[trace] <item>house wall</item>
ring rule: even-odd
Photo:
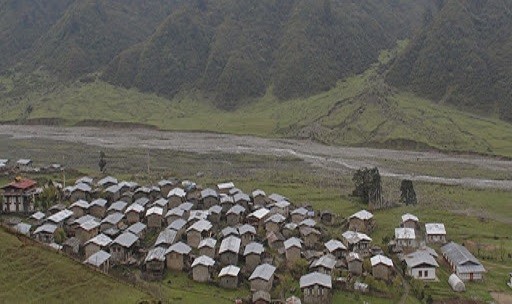
[[[215,223],[219,223],[221,218],[221,214],[220,213],[218,214],[213,214],[213,213],[209,215],[208,218],[211,221],[209,222]]]
[[[240,223],[240,215],[236,214],[233,214],[231,213],[226,216],[227,225],[230,226],[234,226]]]
[[[280,225],[276,223],[272,222],[268,222],[265,224],[265,228],[267,232],[275,232],[275,233],[279,232],[280,228]]]
[[[83,200],[87,200],[91,197],[90,196],[89,194],[79,190],[76,190],[70,194],[70,201],[74,202],[81,199]]]
[[[238,286],[238,277],[228,276],[224,276],[220,278],[219,285],[224,288],[232,289],[236,289]]]
[[[414,278],[416,279],[425,280],[435,280],[436,276],[436,268],[434,267],[417,267],[415,268],[409,268],[408,270],[408,274]],[[421,276],[420,274],[421,271]]]
[[[199,282],[207,282],[210,280],[210,276],[208,267],[202,265],[198,265],[194,267],[192,271],[193,276],[193,280]]]
[[[331,290],[317,285],[302,289],[303,293],[304,303],[307,304],[326,303],[330,303],[331,299]]]
[[[166,260],[167,268],[170,269],[174,270],[181,271],[184,269],[184,257],[183,255],[176,252],[171,252],[173,253],[168,253],[166,256]]]
[[[273,277],[275,276],[272,276],[269,281],[266,281],[260,278],[254,279],[251,282],[250,280],[251,291],[258,291],[262,290],[263,291],[270,292],[272,288],[273,282]]]
[[[369,229],[367,221],[364,221],[358,218],[351,218],[349,221],[349,230],[367,233]]]
[[[402,223],[402,225],[403,228],[409,228],[416,229],[417,227],[417,222],[416,222],[412,220],[408,220]]]
[[[155,214],[151,214],[151,215],[147,217],[148,228],[161,228],[162,226],[162,217],[159,215]]]
[[[292,222],[293,222],[297,224],[304,220],[305,218],[305,216],[301,214],[292,214],[291,217]]]
[[[373,277],[377,279],[388,280],[390,277],[390,269],[389,267],[384,265],[385,264],[377,264],[377,265],[372,267],[372,273]]]
[[[176,196],[172,196],[169,198],[168,207],[170,209],[180,206],[179,205],[184,202],[183,201],[180,197]]]
[[[241,247],[245,247],[245,246],[253,241],[254,237],[255,236],[250,233],[246,233],[242,235],[241,236]]]
[[[428,243],[437,243],[442,244],[446,243],[446,236],[444,235],[427,235],[427,237],[426,239]]]
[[[219,204],[219,200],[217,198],[211,197],[207,197],[202,200],[204,209],[208,209],[213,206],[217,204]]]
[[[81,245],[82,244],[96,236],[98,233],[98,228],[90,229],[92,230],[87,231],[81,228],[78,228],[76,231],[76,236],[80,241]]]
[[[106,210],[104,207],[96,206],[97,205],[90,207],[90,209],[89,211],[90,215],[94,216],[100,219],[105,217]]]
[[[134,211],[131,211],[127,213],[126,214],[127,223],[131,225],[132,224],[136,223],[140,221],[140,214]]]
[[[348,268],[349,272],[355,275],[361,275],[363,270],[362,267],[363,263],[361,261],[355,260],[348,263]]]
[[[250,254],[245,257],[245,265],[248,271],[252,272],[261,262],[261,256],[257,254]]]
[[[202,239],[201,235],[198,231],[192,230],[188,232],[187,233],[187,242],[189,246],[193,248],[197,248],[199,244]]]
[[[40,233],[36,235],[36,239],[43,243],[50,243],[54,242],[54,234],[46,233]]]
[[[110,249],[111,259],[113,263],[118,263],[125,262],[131,255],[129,250],[117,244],[110,246]]]
[[[90,244],[85,245],[84,249],[85,255],[85,259],[89,258],[92,255],[97,252],[101,249],[99,245],[92,243],[88,243]]]
[[[204,255],[213,258],[215,258],[215,248],[207,247],[206,246],[199,249],[200,255]]]
[[[319,236],[315,234],[312,233],[305,237],[304,238],[304,243],[306,247],[311,248],[315,247],[318,244]]]
[[[457,276],[464,282],[469,281],[478,281],[483,280],[483,273],[461,273],[457,271],[456,272]]]
[[[238,254],[231,252],[225,252],[221,254],[220,254],[219,258],[222,265],[237,265],[238,263]]]
[[[289,263],[292,263],[300,259],[301,255],[301,249],[297,247],[292,247],[287,250],[286,250],[285,254],[286,258]]]
[[[398,246],[401,247],[416,247],[417,245],[417,244],[416,240],[406,239],[397,239],[396,241]]]
[[[253,202],[255,206],[264,206],[266,205],[266,201],[264,196],[259,195],[253,198]]]
[[[83,216],[85,212],[84,211],[81,207],[75,206],[70,210],[72,211],[75,218],[78,218]]]

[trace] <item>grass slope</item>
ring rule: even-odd
[[[307,138],[331,144],[346,145],[367,145],[371,146],[414,149],[433,149],[463,152],[474,152],[495,155],[512,156],[512,125],[496,119],[480,117],[420,98],[411,93],[394,91],[382,82],[373,68],[363,74],[340,81],[333,90],[310,97],[281,102],[269,92],[263,97],[234,111],[223,111],[199,94],[190,94],[169,100],[153,94],[142,93],[134,89],[126,89],[110,85],[98,80],[91,83],[76,83],[72,86],[47,88],[44,94],[31,94],[20,100],[9,97],[9,91],[19,91],[25,86],[44,88],[44,80],[35,76],[28,85],[21,77],[7,76],[0,78],[0,85],[5,89],[0,94],[0,120],[5,121],[57,118],[66,120],[71,125],[87,120],[139,123],[155,126],[167,130],[206,131],[274,137],[290,137]]]
[[[83,303],[136,303],[145,299],[151,299],[148,295],[134,288],[116,281],[77,263],[63,256],[51,251],[43,249],[39,246],[32,243],[23,241],[12,235],[0,229],[0,256],[2,260],[0,267],[0,302],[7,303],[60,303],[64,302]]]

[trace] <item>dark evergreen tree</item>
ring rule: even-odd
[[[415,191],[413,186],[413,182],[410,180],[402,180],[400,189],[401,193],[400,203],[404,203],[407,205],[416,205],[417,203],[417,199]]]
[[[107,163],[105,159],[105,154],[102,150],[100,153],[100,157],[98,165],[99,165],[99,168],[102,173],[104,173],[106,168]]]
[[[356,171],[353,177],[353,180],[355,184],[355,190],[353,191],[353,195],[361,198],[365,203],[373,205],[378,208],[382,207],[383,204],[381,178],[377,167],[371,169],[365,168],[360,169]]]

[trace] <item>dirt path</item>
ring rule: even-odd
[[[462,155],[457,156],[434,152],[399,151],[386,149],[361,148],[330,146],[303,140],[268,139],[250,136],[241,136],[222,134],[200,133],[168,132],[144,129],[115,129],[84,127],[60,127],[38,126],[0,125],[0,135],[8,135],[14,138],[37,138],[66,141],[113,148],[130,148],[137,147],[147,149],[164,149],[202,153],[247,153],[263,155],[292,156],[302,159],[307,162],[327,169],[347,172],[365,166],[378,166],[382,175],[399,179],[408,178],[412,180],[451,185],[460,185],[479,188],[491,188],[512,190],[512,180],[483,179],[472,176],[465,176],[461,178],[450,178],[425,174],[408,174],[401,172],[391,165],[387,165],[386,161],[405,162],[414,162],[442,168],[451,165],[465,166],[498,172],[512,172],[512,161],[500,160],[486,157]]]

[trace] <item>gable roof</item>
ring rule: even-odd
[[[232,265],[225,266],[227,267],[222,268],[218,276],[219,277],[230,276],[237,277],[240,271],[240,268],[236,266]]]
[[[292,237],[284,241],[284,246],[285,250],[286,250],[292,247],[297,247],[301,249],[302,247],[301,240],[295,237]]]
[[[208,197],[210,197],[219,198],[219,194],[214,190],[210,188],[205,188],[207,189],[202,190],[200,194],[201,194],[201,198],[204,199]]]
[[[36,229],[34,232],[34,234],[43,233],[48,233],[53,234],[57,228],[57,226],[53,224],[45,224],[36,228]]]
[[[237,229],[233,227],[226,227],[220,231],[223,237],[226,237],[232,235],[238,236],[240,234],[238,230],[239,229]]]
[[[167,196],[169,198],[173,196],[176,196],[182,198],[186,197],[186,193],[183,189],[179,188],[175,188],[170,191],[169,192]]]
[[[125,210],[125,214],[129,213],[130,212],[140,213],[144,211],[144,207],[141,205],[137,203],[133,203]]]
[[[375,255],[377,256],[373,256],[370,260],[372,266],[375,266],[379,264],[383,264],[386,266],[393,267],[393,261],[389,258],[382,255]]]
[[[264,251],[264,246],[261,244],[256,242],[252,242],[248,244],[247,244],[244,250],[243,256],[246,256],[250,254],[255,254],[259,255],[263,253]]]
[[[172,245],[167,249],[165,253],[167,255],[168,253],[175,252],[184,255],[188,254],[192,251],[191,247],[184,243],[180,241],[181,242],[176,243]]]
[[[224,183],[219,183],[217,186],[218,189],[221,190],[228,190],[235,187],[234,183],[232,182],[226,182]]]
[[[209,267],[214,265],[215,263],[215,261],[211,258],[207,256],[203,255],[199,257],[195,258],[191,266],[193,268],[196,266],[201,265]]]
[[[145,263],[153,261],[158,261],[162,262],[165,261],[165,257],[166,249],[165,249],[161,247],[157,247],[149,250],[145,259],[144,262]]]
[[[89,240],[84,244],[86,245],[92,243],[97,245],[101,247],[105,247],[111,244],[112,243],[112,239],[109,237],[103,234],[98,234],[98,235]]]
[[[427,252],[425,251],[417,251],[410,254],[406,255],[404,259],[406,263],[409,268],[412,268],[423,265],[428,265],[434,267],[440,267],[434,257]]]
[[[266,194],[263,190],[257,189],[253,191],[252,190],[251,196],[254,198],[258,196],[262,196],[265,197],[266,195]]]
[[[238,192],[233,196],[234,202],[244,201],[248,202],[250,201],[250,197],[246,194],[241,192]]]
[[[202,240],[201,240],[198,246],[198,249],[200,249],[204,247],[215,248],[217,241],[216,239],[212,238],[206,238]]]
[[[331,270],[334,269],[334,268],[336,264],[336,258],[333,256],[329,254],[328,255],[324,255],[317,259],[311,264],[310,268],[323,267]]]
[[[369,212],[366,210],[362,210],[360,211],[359,211],[350,216],[349,219],[356,218],[363,220],[369,220],[373,218],[373,214]]]
[[[154,206],[147,210],[146,215],[146,217],[148,217],[153,214],[162,216],[163,214],[163,209],[160,207]]]
[[[266,264],[258,265],[254,270],[249,278],[250,281],[256,279],[261,279],[267,281],[269,281],[274,274],[276,270],[276,267],[272,265],[265,263]]]
[[[86,231],[89,231],[98,227],[100,224],[97,220],[93,219],[94,220],[90,220],[81,224],[80,223],[80,228]]]
[[[410,220],[415,222],[419,222],[418,216],[417,218],[416,216],[409,213],[405,213],[407,214],[403,214],[401,218],[402,218],[402,222],[405,222]]]
[[[117,201],[113,203],[112,203],[110,207],[106,210],[110,211],[112,210],[116,211],[120,211],[120,212],[124,209],[125,209],[128,204],[126,202],[122,201]]]
[[[123,247],[128,248],[135,244],[139,239],[138,236],[137,236],[130,232],[124,232],[115,239],[112,243],[113,244],[118,244]]]
[[[415,230],[412,228],[395,228],[395,239],[400,240],[413,240],[416,238],[415,234]]]
[[[239,230],[240,235],[243,235],[247,233],[253,234],[255,235],[257,233],[255,227],[251,225],[247,224],[241,225],[243,226],[238,227],[238,232]]]
[[[208,231],[213,227],[211,223],[207,220],[200,220],[196,222],[186,230],[188,232],[192,230],[198,231],[199,232]]]
[[[47,220],[56,223],[60,223],[67,219],[73,215],[73,213],[71,210],[65,209],[63,210],[58,212],[48,217]]]
[[[317,272],[313,272],[305,275],[300,278],[300,289],[310,287],[315,285],[319,285],[328,288],[332,288],[332,282],[331,277],[332,276]]]
[[[308,214],[309,210],[303,207],[300,207],[295,209],[289,214],[294,215],[296,214],[306,216]]]
[[[30,218],[37,220],[41,220],[45,218],[46,215],[42,212],[39,211],[35,213],[30,216]]]
[[[248,217],[254,217],[260,220],[262,219],[270,213],[271,212],[267,209],[265,208],[261,208],[257,210],[248,215]]]
[[[226,214],[235,214],[239,215],[245,212],[245,208],[243,206],[236,204],[238,205],[235,205],[228,210]]]
[[[171,229],[177,231],[181,230],[186,224],[186,221],[183,219],[179,218],[170,223],[167,227],[169,229]]]
[[[127,231],[131,232],[137,235],[146,229],[147,226],[144,224],[140,222],[137,222],[131,225],[131,226],[127,228]]]
[[[426,225],[425,223],[426,234],[429,235],[446,235],[446,231],[445,227],[443,223],[427,223]]]
[[[70,205],[70,208],[76,207],[84,209],[88,209],[89,207],[89,203],[87,201],[83,200],[82,201],[81,199],[77,201]]]
[[[456,243],[451,242],[441,247],[441,251],[448,261],[457,268],[457,273],[470,273],[485,272],[486,270],[478,259],[472,254],[471,254],[467,248]]]
[[[166,228],[160,232],[156,240],[154,245],[155,247],[161,245],[172,245],[176,240],[177,232],[174,230],[168,229]]]
[[[343,238],[347,240],[348,243],[353,244],[359,243],[361,241],[367,241],[371,242],[372,240],[370,237],[363,233],[352,231],[348,230],[350,231],[345,231],[342,235]]]
[[[111,256],[110,254],[102,250],[100,250],[92,255],[87,259],[84,262],[84,264],[88,264],[93,266],[98,267],[100,266],[108,260]]]
[[[108,176],[104,178],[99,180],[97,183],[99,186],[103,186],[109,183],[116,184],[118,184],[118,180],[115,178],[111,176]]]
[[[282,223],[287,220],[286,219],[284,216],[278,213],[274,214],[267,219],[266,218],[265,223],[271,222],[276,223]]]
[[[115,225],[119,223],[124,218],[124,214],[122,213],[117,212],[110,214],[107,216],[102,220],[101,219],[101,224],[107,223]]]
[[[325,243],[325,245],[326,249],[330,252],[332,253],[334,251],[339,249],[342,250],[347,250],[346,246],[341,242],[341,241],[332,239]]]
[[[233,236],[228,236],[222,240],[219,250],[219,254],[221,254],[225,252],[232,252],[238,254],[240,250],[241,243],[241,239],[237,237]]]
[[[107,203],[107,200],[100,198],[95,200],[90,203],[90,207],[97,206],[102,207],[106,207]]]

